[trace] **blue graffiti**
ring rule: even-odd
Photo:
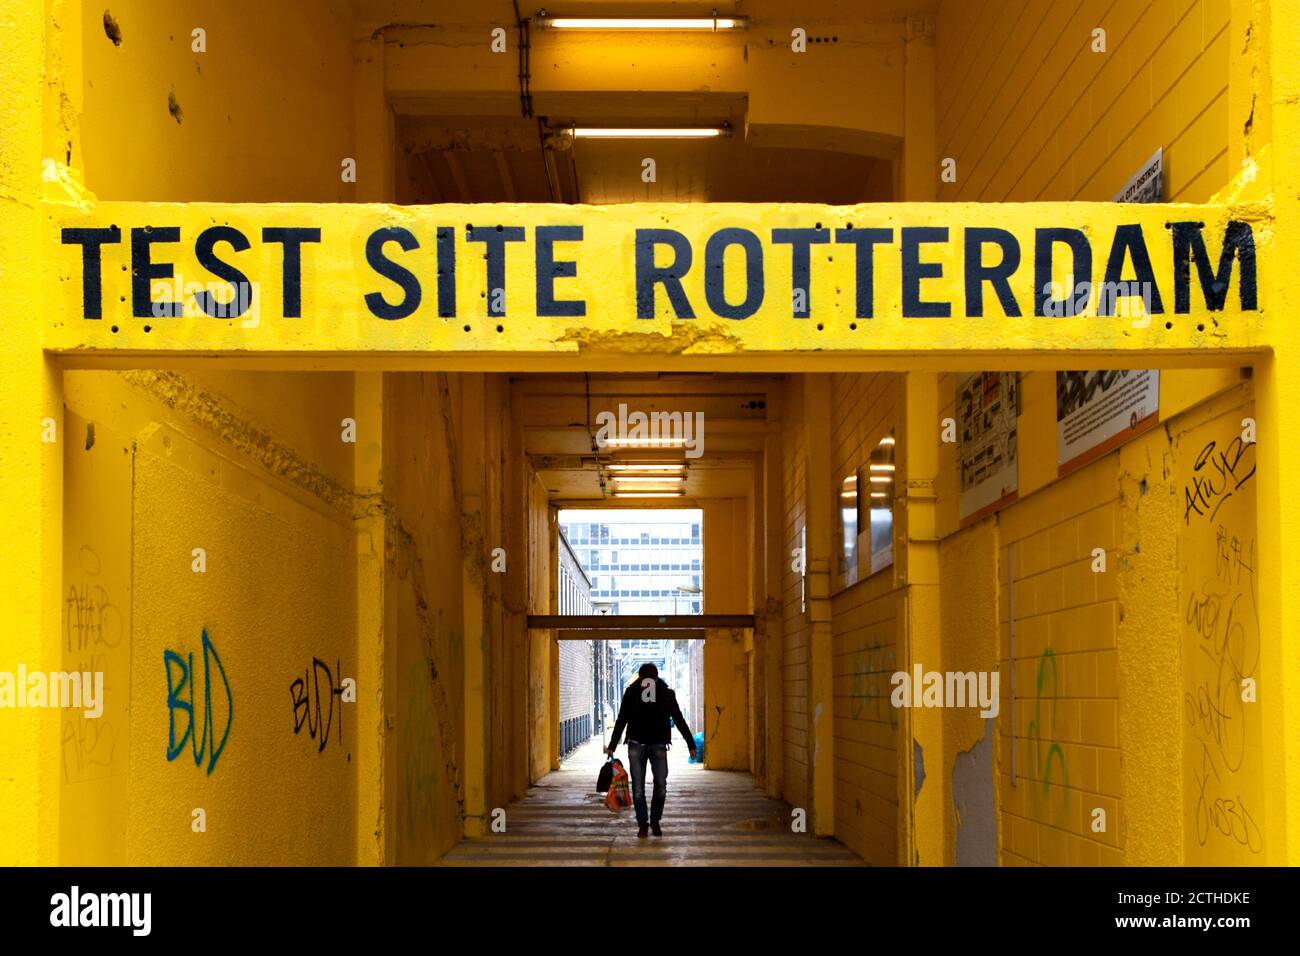
[[[169,762],[179,756],[186,742],[190,742],[196,768],[201,765],[206,752],[208,758],[207,775],[211,774],[228,740],[233,717],[233,696],[221,661],[204,628],[202,635],[204,673],[203,706],[203,728],[196,733],[194,711],[193,652],[185,658],[170,650],[164,650],[164,663],[168,686],[169,736],[167,758]],[[216,739],[211,700],[212,678],[211,665],[214,661],[227,699],[227,712],[225,726],[219,744]],[[185,712],[188,720],[179,742],[176,737],[176,714],[178,710]],[[173,665],[178,669],[179,683],[173,680]],[[188,701],[180,697],[188,685],[189,691]]]

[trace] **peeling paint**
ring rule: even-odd
[[[958,866],[998,866],[996,811],[993,781],[993,720],[984,720],[984,735],[970,750],[958,753],[954,762],[951,791],[956,831],[955,861]]]
[[[914,739],[913,743],[914,751],[914,800],[918,797],[925,779],[923,750],[919,742]]]
[[[105,34],[114,46],[120,46],[123,40],[120,26],[112,15],[110,11],[105,10],[103,17],[103,26]]]
[[[814,742],[812,757],[812,766],[815,767],[818,765],[820,742],[817,735],[814,730],[813,738]],[[823,704],[818,703],[814,709],[813,720],[814,729],[816,727],[821,717],[823,710]]]
[[[121,373],[125,381],[217,435],[225,444],[249,457],[268,471],[310,493],[338,511],[351,515],[358,515],[367,497],[357,495],[325,474],[296,451],[235,414],[214,395],[201,389],[183,375],[172,371],[133,370]]]

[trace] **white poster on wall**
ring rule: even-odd
[[[1159,370],[1092,370],[1057,372],[1058,477],[1102,456],[1136,435],[1155,425],[1158,417]]]
[[[957,378],[957,412],[959,483],[959,514],[963,523],[975,521],[1015,500],[1018,489],[1017,423],[1018,409],[1018,373],[980,372]]]
[[[1158,203],[1162,201],[1163,187],[1163,152],[1161,146],[1124,185],[1112,201],[1126,203]]]

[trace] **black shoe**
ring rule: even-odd
[[[644,824],[640,824],[638,830],[637,838],[646,838],[648,835],[648,825]]]
[[[659,837],[663,836],[661,826],[657,823],[651,823],[651,830],[654,836]]]

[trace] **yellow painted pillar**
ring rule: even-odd
[[[499,719],[505,721],[502,752],[493,757],[504,762],[505,791],[499,798],[507,799],[522,795],[531,781],[529,757],[529,704],[531,689],[528,667],[529,632],[526,627],[526,616],[529,610],[528,576],[532,570],[528,557],[528,529],[530,525],[527,502],[528,470],[523,442],[521,407],[516,395],[510,393],[504,408],[509,421],[502,478],[505,509],[502,525],[507,561],[503,598],[508,615],[508,633],[504,636],[505,669],[505,705]]]
[[[488,699],[485,678],[486,648],[483,519],[485,405],[485,377],[481,374],[465,374],[463,378],[462,401],[460,407],[461,490],[463,513],[461,517],[463,546],[461,557],[464,617],[463,627],[464,655],[464,767],[463,780],[465,807],[464,832],[467,837],[481,836],[485,832],[487,759]]]
[[[762,680],[755,685],[754,708],[762,712],[763,737],[756,743],[763,748],[763,786],[770,797],[780,797],[785,768],[784,745],[784,657],[782,652],[784,606],[780,596],[785,580],[785,562],[789,560],[785,543],[785,502],[783,464],[781,457],[781,423],[775,412],[776,390],[767,396],[768,420],[759,467],[762,471],[753,485],[759,504],[755,512],[754,539],[763,542],[761,574],[763,583],[762,591],[755,592],[754,622],[757,626],[755,653],[763,659]]]
[[[773,798],[779,798],[783,790],[784,748],[783,620],[784,608],[782,595],[785,563],[789,558],[785,544],[784,516],[785,511],[780,412],[774,414],[773,405],[779,400],[774,389],[768,396],[769,421],[762,459],[763,536],[765,543],[763,567],[756,572],[765,577],[764,600],[756,609],[763,641],[758,651],[765,659],[762,699],[753,705],[764,709],[766,777],[764,781],[766,792]]]
[[[729,770],[749,770],[748,721],[749,697],[744,635],[742,629],[709,629],[703,651],[704,727],[691,729],[705,734],[705,766],[710,769]],[[753,553],[749,543],[749,515],[744,498],[703,500],[703,596],[705,613],[714,614],[744,614],[752,611],[750,580]]]
[[[356,161],[355,200],[362,202],[391,202],[396,200],[394,177],[397,162],[394,115],[388,101],[385,85],[385,39],[381,31],[377,32],[367,26],[362,37],[354,41],[353,103],[354,117],[353,157]]]
[[[558,770],[560,766],[560,750],[559,715],[561,710],[559,649],[556,630],[547,630],[547,664],[548,684],[546,726],[547,751],[550,769]],[[548,533],[547,566],[548,613],[559,613],[557,560],[558,550],[558,510],[548,506],[547,521]]]
[[[897,465],[899,494],[895,511],[894,575],[902,598],[898,616],[899,636],[898,667],[911,675],[918,664],[926,671],[942,669],[942,654],[935,482],[938,471],[939,390],[937,373],[913,372],[906,374],[904,425]],[[943,724],[941,709],[912,707],[900,709],[898,747],[900,818],[900,863],[907,865],[944,865],[945,844]]]
[[[834,831],[834,714],[830,585],[833,535],[832,512],[832,481],[830,471],[830,377],[823,374],[804,375],[805,389],[803,405],[806,455],[806,485],[807,607],[810,631],[808,707],[810,722],[813,833],[829,837]]]
[[[1300,468],[1300,344],[1290,320],[1300,308],[1300,289],[1292,268],[1300,258],[1300,186],[1293,161],[1300,153],[1300,77],[1294,66],[1300,59],[1300,35],[1294,27],[1300,17],[1299,0],[1276,0],[1271,5],[1235,3],[1232,16],[1250,16],[1250,41],[1234,61],[1234,89],[1250,84],[1252,117],[1245,145],[1259,164],[1258,174],[1269,184],[1275,219],[1273,255],[1276,279],[1265,304],[1272,319],[1273,355],[1255,364],[1256,384],[1260,588],[1261,682],[1257,692],[1264,725],[1264,739],[1273,742],[1265,769],[1270,782],[1265,812],[1266,865],[1300,865],[1300,707],[1300,505],[1292,486]],[[1254,148],[1262,141],[1269,144],[1266,150]]]
[[[30,671],[58,669],[60,648],[62,416],[61,375],[42,353],[42,323],[30,320],[41,313],[39,250],[43,247],[41,210],[45,73],[46,9],[41,0],[1,0],[0,5],[0,87],[5,93],[0,123],[0,296],[21,320],[11,323],[0,366],[0,467],[7,510],[6,534],[0,536],[0,604],[7,618],[0,633],[0,669],[15,673],[20,663]],[[0,774],[0,865],[28,865],[54,861],[58,842],[58,710],[6,709],[0,712],[0,752],[5,766]]]
[[[904,134],[902,162],[898,179],[901,192],[898,198],[904,201],[933,201],[936,197],[939,170],[936,149],[935,76],[934,24],[931,17],[910,17],[907,22],[904,45],[903,109]]]
[[[384,616],[386,520],[381,506],[383,487],[382,467],[384,440],[396,437],[383,431],[383,372],[355,372],[356,421],[375,421],[376,427],[361,427],[354,463],[354,482],[359,501],[368,503],[358,519],[357,587],[359,727],[374,727],[374,734],[359,734],[357,769],[358,795],[358,863],[382,865],[393,860],[396,848],[388,846],[384,826],[383,791],[386,724],[383,718],[387,675],[396,674],[396,643],[385,641]],[[384,41],[367,30],[353,44],[353,152],[358,176],[351,195],[358,202],[395,202],[393,177],[394,147],[392,114],[384,87]],[[363,688],[376,688],[372,699]],[[373,715],[366,709],[373,704]]]
[[[363,865],[384,865],[390,858],[386,841],[383,792],[385,743],[387,728],[385,720],[386,676],[394,672],[387,664],[388,648],[385,641],[384,600],[387,531],[385,512],[381,505],[384,428],[383,372],[359,372],[354,375],[354,417],[359,426],[353,466],[354,488],[360,506],[356,524],[357,698],[357,738],[354,761],[357,784],[357,863]]]

